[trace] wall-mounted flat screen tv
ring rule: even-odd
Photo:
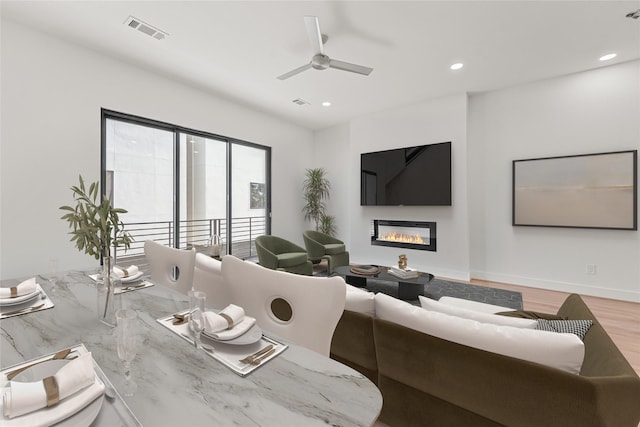
[[[361,154],[361,206],[450,206],[452,202],[451,167],[451,142],[440,143],[402,148]]]

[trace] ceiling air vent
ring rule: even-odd
[[[310,105],[310,103],[300,98],[297,98],[291,101],[296,104],[301,106],[306,105]]]
[[[125,26],[126,25],[158,40],[163,40],[169,34],[144,22],[130,15],[125,22]]]
[[[626,14],[626,17],[634,19],[639,19],[640,17],[640,9],[637,9],[639,10],[628,12],[630,13]]]

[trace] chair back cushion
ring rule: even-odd
[[[150,240],[146,240],[144,246],[145,255],[149,263],[151,274],[151,278],[155,283],[173,288],[186,295],[192,288],[196,253],[194,248],[187,250],[172,248]]]
[[[327,254],[340,254],[345,252],[346,248],[343,242],[333,237],[323,233],[312,230],[305,230],[303,233],[303,238],[305,246],[310,258],[319,258]]]
[[[206,293],[206,306],[216,309],[223,309],[231,303],[230,293],[222,275],[222,262],[201,253],[197,253],[195,259],[195,265],[193,281],[193,288],[198,291],[202,291]]]
[[[280,258],[278,255],[290,253],[304,254],[305,262],[306,260],[306,250],[292,242],[277,236],[267,235],[261,235],[256,238],[255,243],[259,261],[262,266],[272,269],[283,267],[280,263]]]
[[[224,279],[230,289],[232,302],[244,308],[246,314],[256,318],[258,324],[266,334],[270,333],[329,357],[331,341],[336,326],[345,307],[346,287],[344,280],[340,277],[315,277],[299,275],[268,269],[256,264],[228,255],[222,259],[222,270]],[[274,305],[281,308],[282,299],[291,307],[289,320],[281,320],[273,312]]]

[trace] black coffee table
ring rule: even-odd
[[[335,273],[345,278],[346,283],[358,287],[366,287],[368,279],[397,283],[398,285],[398,298],[404,300],[417,300],[419,295],[423,295],[425,285],[429,283],[434,277],[431,273],[419,272],[418,278],[407,279],[398,277],[388,273],[388,267],[382,266],[373,266],[379,268],[379,272],[374,275],[370,275],[358,274],[351,271],[351,266],[341,266],[334,269]],[[362,267],[373,267],[368,265]]]

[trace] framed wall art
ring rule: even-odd
[[[265,209],[265,199],[266,187],[264,183],[255,183],[251,182],[250,185],[250,209]]]
[[[512,173],[512,222],[514,226],[532,226],[637,230],[637,150],[517,160],[513,160]]]

